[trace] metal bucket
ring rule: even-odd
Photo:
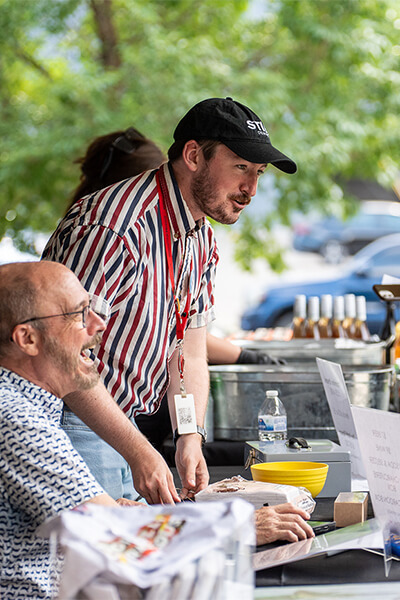
[[[295,339],[288,341],[238,340],[233,342],[243,348],[259,350],[272,356],[282,358],[289,362],[312,362],[317,356],[321,358],[342,364],[361,365],[380,365],[385,364],[386,353],[386,341],[372,342],[367,342],[342,339],[305,340],[299,339]]]
[[[315,363],[293,363],[284,366],[242,365],[209,366],[211,390],[214,401],[214,439],[245,441],[258,439],[257,417],[267,389],[276,389],[287,411],[288,427],[288,435],[316,439],[326,438],[338,441],[319,372]],[[389,410],[390,396],[396,381],[394,368],[390,366],[345,366],[343,372],[351,403],[358,406]]]

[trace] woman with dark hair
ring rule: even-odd
[[[148,170],[157,168],[166,161],[166,157],[154,142],[144,136],[132,126],[124,131],[120,130],[95,138],[87,148],[85,156],[74,161],[81,165],[81,180],[72,197],[68,210],[74,202],[91,193],[106,187],[114,183]]]

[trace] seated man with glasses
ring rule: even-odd
[[[99,376],[95,363],[88,355],[88,351],[99,344],[109,313],[107,303],[98,298],[89,296],[73,273],[62,264],[46,261],[41,262],[17,263],[0,266],[0,567],[0,597],[6,600],[47,599],[55,597],[57,581],[50,578],[51,565],[48,540],[36,537],[35,530],[46,519],[86,502],[93,502],[116,507],[116,503],[100,486],[60,425],[63,396],[78,390],[90,390],[97,384]],[[263,544],[280,539],[291,541],[313,536],[313,531],[303,519],[310,517],[304,511],[289,504],[261,508],[255,512],[257,543]],[[97,420],[109,423],[113,410],[121,410],[111,402]],[[53,568],[58,572],[61,565],[59,558]],[[139,504],[123,499],[120,504]],[[135,427],[126,418],[127,428]]]
[[[63,395],[76,390],[90,389],[98,382],[99,376],[94,362],[87,356],[88,350],[98,344],[106,325],[107,304],[97,298],[90,298],[74,274],[61,264],[49,262],[4,264],[0,268],[0,539],[0,597],[9,600],[53,598],[55,589],[51,589],[49,541],[35,536],[35,530],[45,519],[86,502],[115,506],[116,502],[104,492],[60,426]]]

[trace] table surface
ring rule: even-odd
[[[339,584],[400,581],[400,561],[392,560],[388,578],[385,577],[384,561],[383,557],[364,550],[350,550],[327,556],[326,554],[263,570],[256,573],[256,587]],[[235,475],[241,475],[246,478],[250,478],[249,472],[244,470],[243,466],[234,466],[209,466],[210,484]],[[316,507],[312,515],[312,520],[333,520],[333,510],[334,498],[316,498]],[[374,515],[369,501],[368,512],[369,519]],[[172,469],[177,485],[179,480],[175,469]],[[274,545],[257,547],[257,551],[263,550]]]
[[[330,555],[322,555],[263,570],[256,573],[256,587],[264,587],[284,585],[311,585],[361,583],[400,581],[400,564],[397,560],[392,562],[388,578],[385,577],[384,561],[383,557],[363,550],[352,550]]]
[[[359,550],[348,550],[330,555],[324,554],[256,572],[256,587],[272,586],[341,584],[395,581],[400,581],[400,562],[392,559],[388,578],[385,576],[384,557],[361,549]],[[316,506],[312,516],[312,520],[333,520],[334,498],[316,498]],[[373,517],[373,510],[369,499],[368,510],[368,518]],[[260,551],[274,546],[270,545],[256,548]]]

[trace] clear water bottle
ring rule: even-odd
[[[266,397],[258,413],[258,421],[259,439],[262,441],[284,441],[287,437],[287,418],[286,411],[282,402],[278,396],[278,391],[274,390],[268,390],[266,393]]]

